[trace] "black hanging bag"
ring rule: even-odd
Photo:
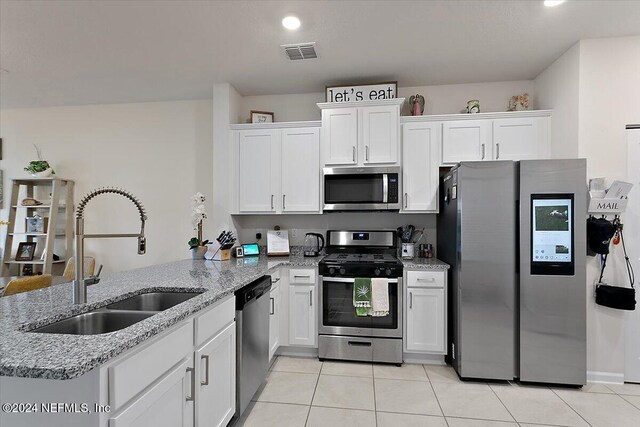
[[[614,220],[617,231],[620,235],[626,263],[627,270],[629,277],[631,288],[607,285],[602,283],[602,279],[608,254],[604,255],[604,259],[598,284],[596,287],[596,303],[600,305],[615,309],[623,310],[634,311],[636,307],[635,291],[634,284],[635,276],[630,261],[627,255],[626,248],[622,231],[622,226],[619,222]]]

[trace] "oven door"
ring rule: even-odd
[[[355,309],[353,305],[353,287],[355,282],[355,278],[335,277],[320,277],[319,308],[319,335],[333,335],[379,337],[402,337],[402,278],[389,278],[389,300],[390,310],[389,315],[382,317],[363,316],[363,317],[356,316]]]

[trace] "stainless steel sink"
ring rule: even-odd
[[[126,311],[108,311],[101,309],[68,318],[49,325],[32,330],[31,332],[44,333],[73,334],[71,335],[91,335],[108,333],[123,329],[156,314],[152,312]]]
[[[203,292],[151,292],[133,296],[124,300],[108,305],[107,308],[113,310],[155,311],[162,311],[195,297]]]

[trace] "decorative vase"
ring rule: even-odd
[[[45,178],[50,177],[53,173],[53,169],[50,167],[45,170],[40,172],[33,173],[31,174],[33,177],[40,178]]]
[[[192,259],[195,260],[199,260],[204,259],[204,256],[208,249],[208,247],[206,246],[199,246],[191,249]]]

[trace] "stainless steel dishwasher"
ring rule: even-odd
[[[272,285],[270,276],[263,277],[235,292],[236,298],[237,357],[236,370],[236,409],[235,418],[239,418],[248,406],[252,398],[265,379],[267,374],[269,363],[269,324],[270,302],[269,293]]]

